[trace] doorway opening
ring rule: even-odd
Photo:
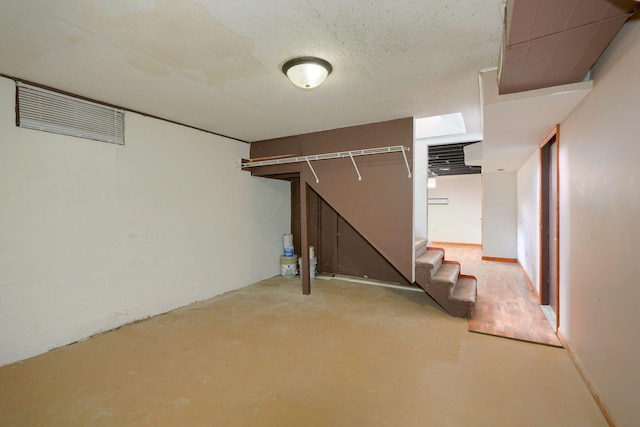
[[[540,304],[556,333],[559,326],[560,317],[559,308],[559,190],[559,165],[558,158],[559,136],[559,127],[556,125],[553,131],[540,146],[540,157],[541,161],[540,175],[541,179],[540,192],[541,196],[540,207],[540,295]]]

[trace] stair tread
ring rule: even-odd
[[[437,263],[439,259],[441,259],[443,255],[443,252],[438,250],[428,250],[416,259],[416,264],[426,264],[433,265]]]
[[[473,304],[475,303],[477,291],[476,292],[477,285],[477,281],[472,278],[461,277],[457,281],[452,291],[450,298],[452,300],[469,304]]]
[[[457,282],[460,269],[459,264],[442,264],[433,276],[433,280],[436,282],[449,284],[453,286]]]
[[[426,239],[420,238],[416,238],[414,241],[414,245],[416,246],[420,245],[424,245],[426,247],[428,240]]]
[[[419,238],[414,240],[414,246],[416,257],[417,258],[426,252],[428,240]]]

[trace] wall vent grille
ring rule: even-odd
[[[19,82],[18,81],[17,118],[17,123],[19,127],[72,136],[124,145],[124,111],[104,105]]]

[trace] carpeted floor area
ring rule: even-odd
[[[0,368],[0,426],[144,426],[404,426],[606,426],[605,421],[565,350],[467,332],[467,320],[449,317],[424,293],[332,280],[315,280],[310,297],[301,295],[299,279],[274,278],[188,307],[115,330],[34,358]]]

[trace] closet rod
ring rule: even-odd
[[[240,165],[242,168],[246,168],[284,164],[321,160],[351,157],[398,152],[402,152],[406,158],[405,152],[410,151],[410,147],[394,146],[353,150],[330,153],[317,154],[301,156],[278,158],[263,160],[252,161],[243,159]]]

